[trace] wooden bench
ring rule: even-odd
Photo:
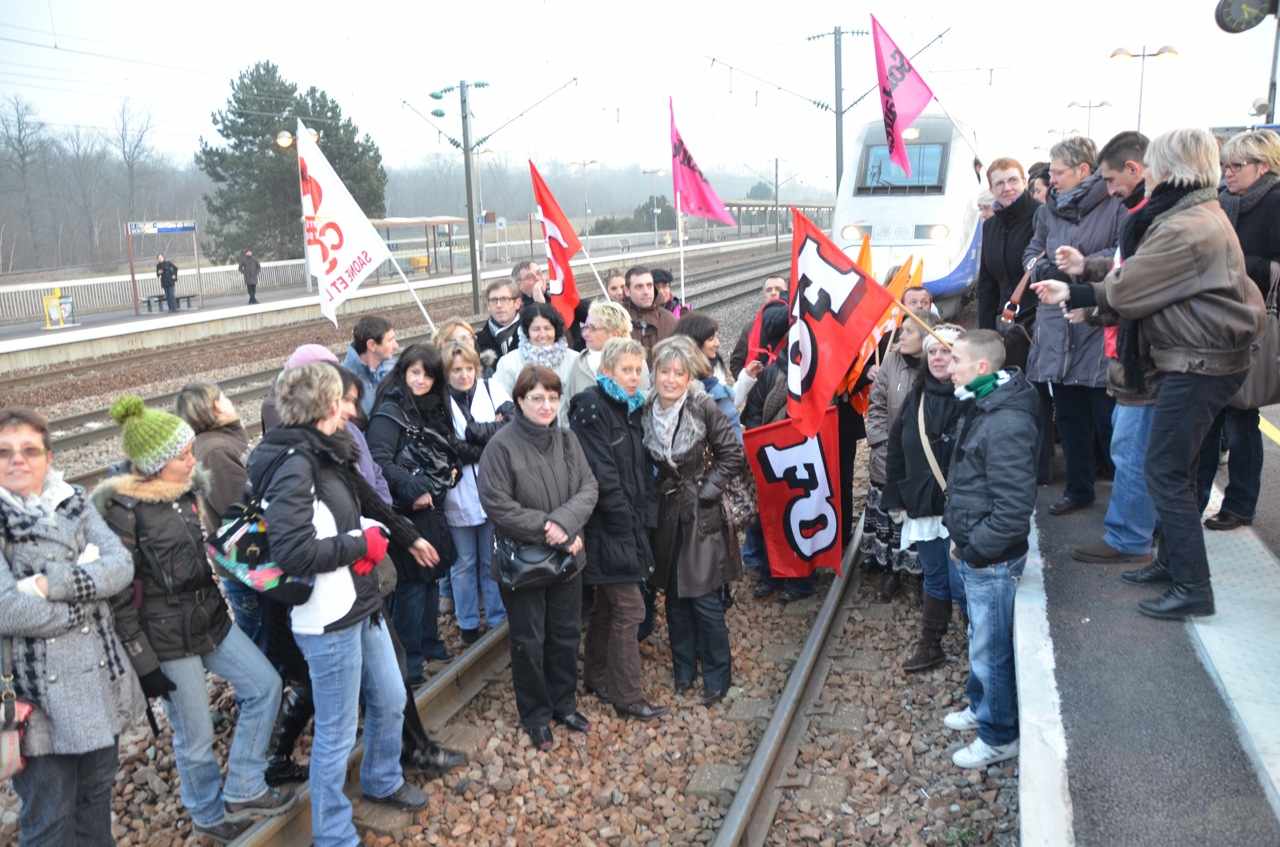
[[[160,295],[148,295],[144,297],[144,300],[148,313],[163,311],[163,308],[166,304],[166,297],[162,294]],[[174,299],[180,309],[185,306],[189,310],[194,309],[194,303],[195,295],[175,295]]]

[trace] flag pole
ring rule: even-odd
[[[950,351],[952,345],[947,342],[935,333],[933,329],[926,323],[918,317],[899,300],[894,296],[894,301],[907,317],[914,321],[921,328]]]
[[[431,332],[434,334],[436,328],[425,307],[419,298],[396,260],[394,256],[389,256],[390,260],[398,273],[406,288],[413,298],[421,312]]]
[[[685,288],[685,264],[684,241],[684,229],[682,225],[682,217],[681,194],[678,190],[675,192],[676,198],[676,206],[677,216],[676,220],[679,246],[679,260],[681,292],[681,302],[687,306],[687,302]]]
[[[584,257],[588,263],[595,277],[606,300],[609,299],[607,288],[603,282],[602,278],[592,260],[586,248],[581,246]]]
[[[958,130],[960,130],[960,125],[950,114],[946,108],[936,96],[936,93],[933,97],[933,101],[937,104],[939,108]],[[976,158],[981,161],[982,157],[969,140],[964,131],[960,131],[959,134]]]

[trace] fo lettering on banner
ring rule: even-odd
[[[841,566],[841,494],[839,482],[839,435],[836,408],[831,406],[816,435],[805,437],[789,419],[744,432],[744,448],[757,485],[761,523],[772,575],[781,578],[810,576],[816,568],[832,569],[839,573]]]

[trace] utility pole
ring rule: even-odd
[[[841,181],[843,169],[843,114],[842,37],[841,29],[838,25],[833,31],[834,49],[834,66],[835,84],[834,101],[835,123],[836,164],[836,179],[837,193]]]
[[[775,252],[780,251],[780,217],[779,194],[779,159],[775,156],[774,196],[775,228]]]
[[[472,284],[473,314],[481,314],[480,291],[480,271],[478,261],[476,238],[474,232],[477,222],[474,203],[472,149],[469,117],[468,96],[468,83],[464,80],[459,83],[462,126],[462,146],[464,158],[464,177],[466,184],[466,202],[471,236],[469,240],[469,253]]]

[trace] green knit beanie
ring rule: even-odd
[[[141,476],[152,476],[160,472],[168,461],[178,456],[194,439],[194,433],[190,426],[180,418],[166,411],[146,408],[142,398],[136,395],[124,395],[114,402],[110,411],[112,417],[122,429],[122,445],[125,454]]]

